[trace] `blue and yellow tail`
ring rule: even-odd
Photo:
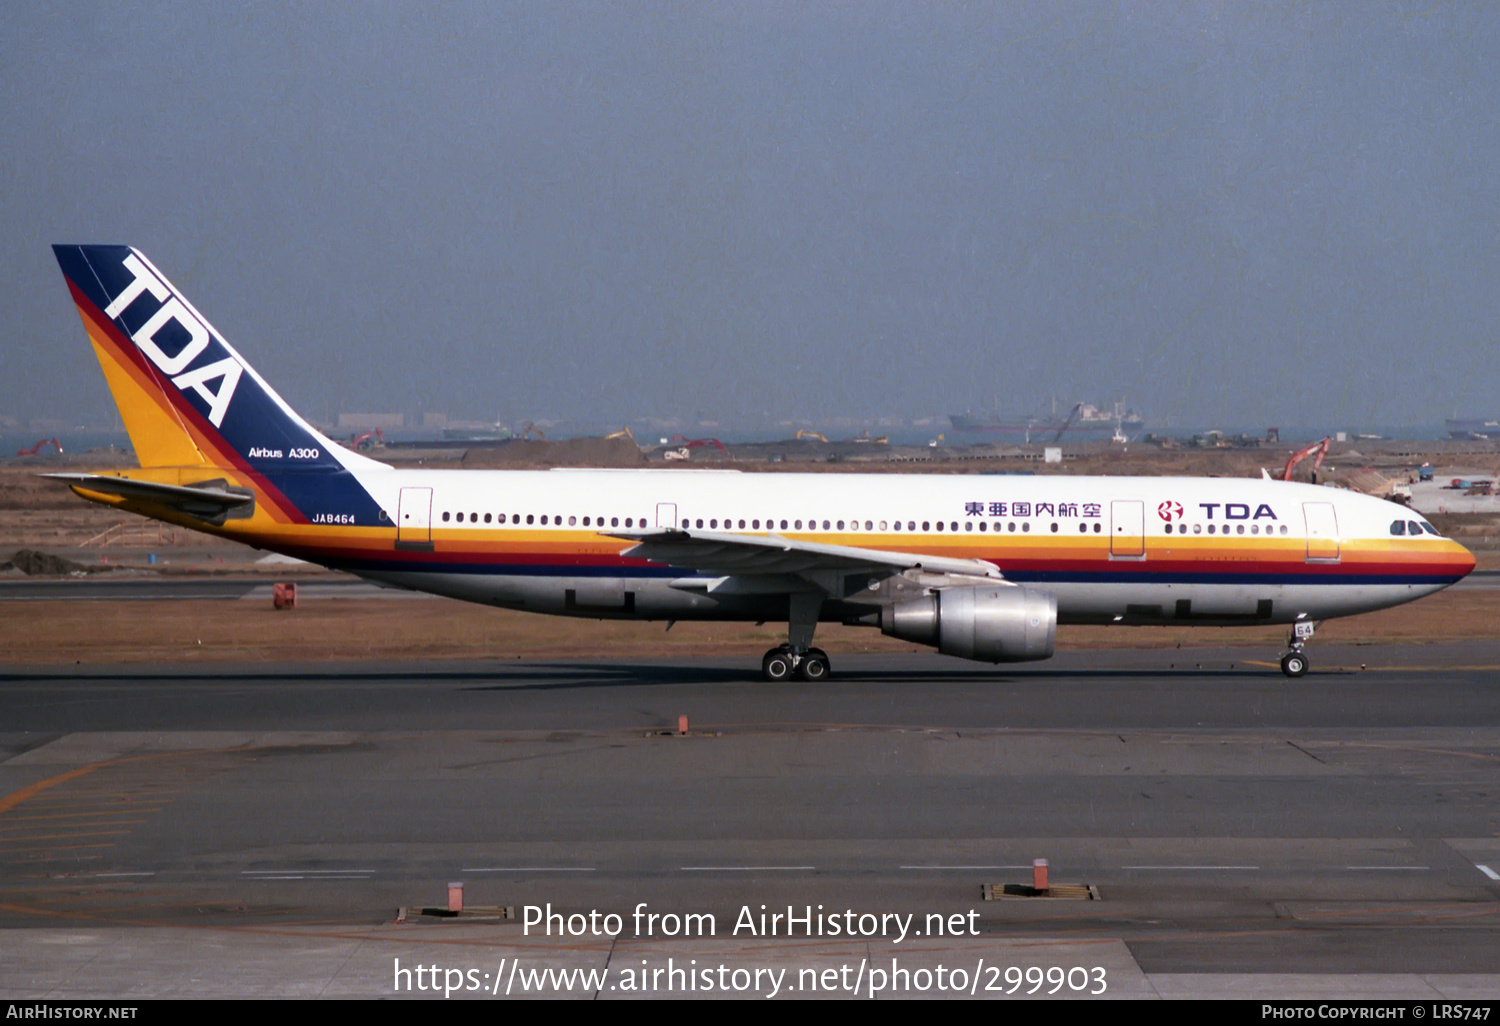
[[[182,484],[216,475],[254,489],[260,507],[276,519],[288,523],[348,523],[378,527],[384,522],[378,505],[353,473],[385,466],[335,444],[300,417],[140,252],[127,246],[58,245],[53,248],[143,469],[165,471],[142,476]]]

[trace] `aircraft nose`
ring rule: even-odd
[[[1474,570],[1477,564],[1475,556],[1469,550],[1459,543],[1450,541],[1453,567],[1459,578],[1466,576]]]

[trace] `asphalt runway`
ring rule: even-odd
[[[130,668],[108,672],[13,668],[0,672],[0,990],[6,996],[392,994],[392,958],[447,960],[500,978],[503,960],[609,970],[675,956],[802,970],[904,957],[974,965],[1026,964],[1107,970],[1114,995],[1500,997],[1500,641],[1404,646],[1312,646],[1313,673],[1293,682],[1253,648],[1075,651],[1035,666],[986,668],[930,654],[846,657],[825,684],[764,684],[740,660]],[[964,922],[961,934],[762,937],[730,926],[761,907],[915,916],[914,924]],[[523,934],[526,905],[621,915],[624,936]],[[982,899],[983,884],[1027,884],[1036,858],[1048,859],[1052,884],[1090,885],[1076,897]],[[631,930],[633,910],[714,917],[715,935],[687,940]],[[468,908],[514,908],[518,920],[421,917],[461,881]],[[618,996],[612,983],[580,996]]]

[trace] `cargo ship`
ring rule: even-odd
[[[1449,419],[1445,421],[1445,426],[1451,439],[1468,441],[1500,439],[1500,420],[1471,418],[1469,419]]]
[[[1054,402],[1052,410],[1019,417],[1004,417],[998,414],[950,414],[949,419],[955,431],[982,434],[996,441],[1030,444],[1064,441],[1129,441],[1138,436],[1144,428],[1144,418],[1118,402],[1109,411],[1089,403],[1079,402],[1060,412]]]

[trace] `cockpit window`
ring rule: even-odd
[[[1394,536],[1400,536],[1406,534],[1406,522],[1401,520],[1396,520],[1391,523],[1390,528],[1390,534]]]
[[[1437,537],[1441,537],[1440,532],[1432,525],[1423,521],[1420,525],[1427,533]]]
[[[1422,528],[1420,523],[1413,521],[1407,521],[1408,531],[1409,535],[1422,535]]]

